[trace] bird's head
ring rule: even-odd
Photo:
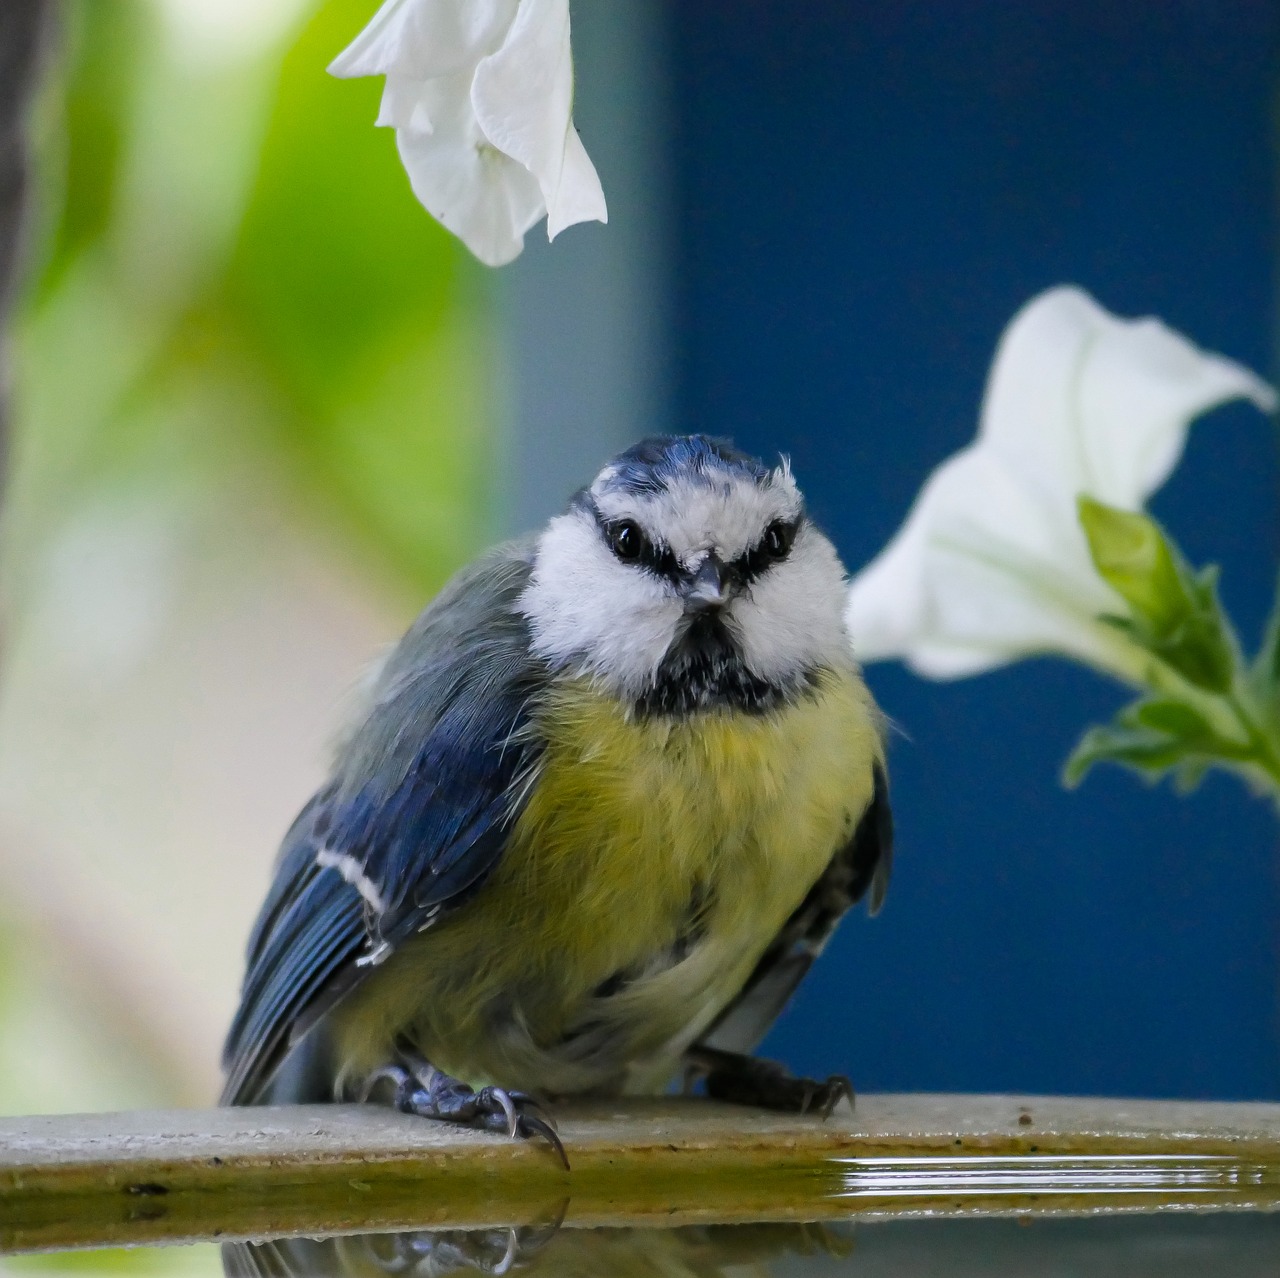
[[[846,574],[830,541],[806,518],[804,502],[785,461],[772,469],[722,440],[699,435],[646,439],[612,460],[539,537],[531,580],[521,599],[536,653],[557,669],[588,676],[643,711],[678,713],[724,705],[764,710],[799,691],[823,668],[845,667],[852,659],[842,617]]]

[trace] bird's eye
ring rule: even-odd
[[[785,558],[790,551],[795,534],[795,525],[779,520],[774,520],[765,531],[762,545],[765,552],[771,559],[778,560]]]
[[[646,538],[641,528],[634,520],[625,519],[610,525],[608,532],[608,540],[611,549],[618,559],[624,562],[634,562],[642,558],[646,545]]]

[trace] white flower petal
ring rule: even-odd
[[[499,47],[516,17],[519,0],[386,0],[355,40],[328,66],[332,75],[347,78],[395,72],[417,81],[467,70]]]
[[[1166,480],[1181,457],[1190,422],[1210,409],[1237,398],[1248,398],[1266,413],[1275,409],[1275,393],[1241,364],[1204,352],[1154,318],[1128,323],[1112,320],[1110,328],[1102,330],[1084,370],[1079,392],[1084,441],[1092,479],[1091,494],[1112,505],[1136,509]]]
[[[1075,394],[1081,364],[1094,338],[1096,305],[1079,289],[1063,286],[1039,295],[1018,311],[999,339],[982,406],[979,440],[984,446],[997,448],[1019,469],[1050,490],[1081,490],[1088,481],[1087,464],[1079,441],[1078,410]]]
[[[885,548],[851,580],[845,618],[857,658],[865,662],[904,657],[935,628],[932,603],[928,591],[925,560],[928,550],[928,501],[931,491],[926,485],[906,521]]]
[[[523,166],[490,146],[471,112],[466,77],[440,77],[421,85],[420,106],[435,126],[430,134],[402,128],[397,130],[397,146],[417,199],[448,229],[458,236],[481,261],[493,267],[511,261],[522,251],[524,234],[546,212],[538,182]]]
[[[846,619],[856,652],[864,661],[900,656],[921,673],[942,678],[977,672],[1034,652],[1059,651],[1131,679],[1141,658],[1097,616],[1125,608],[1094,570],[1077,514],[1076,498],[1083,493],[1113,505],[1137,509],[1177,463],[1191,419],[1228,399],[1246,396],[1265,410],[1275,407],[1275,393],[1246,369],[1224,358],[1206,354],[1156,320],[1125,321],[1109,315],[1081,290],[1063,287],[1041,294],[1016,315],[998,344],[977,441],[941,465],[930,477],[895,539],[851,583]]]
[[[409,130],[414,132],[428,134],[435,130],[427,110],[425,82],[394,74],[387,74],[375,126]]]
[[[338,78],[352,78],[376,74],[384,74],[395,67],[397,54],[402,46],[404,33],[410,23],[414,0],[385,0],[377,12],[349,45],[331,61],[327,68],[328,73]]]
[[[548,234],[552,237],[567,226],[585,220],[608,220],[598,176],[579,140],[572,124],[573,75],[568,0],[524,0],[501,48],[478,64],[472,88],[472,102],[479,124],[489,141],[499,150],[523,164],[537,179],[549,214]]]
[[[1028,484],[998,455],[974,445],[949,459],[929,479],[895,539],[852,581],[846,618],[856,653],[863,661],[903,656],[918,671],[938,678],[975,673],[1027,653],[1063,647],[1097,656],[1092,615],[1117,603],[1090,568],[1085,544],[1071,505]]]
[[[548,237],[551,241],[563,230],[572,225],[589,221],[608,222],[606,202],[598,175],[571,120],[567,132],[560,182],[558,188],[548,200]]]
[[[1005,454],[1019,470],[1048,487],[1073,493],[1087,492],[1110,504],[1135,509],[1164,481],[1180,457],[1189,423],[1208,409],[1235,397],[1248,397],[1268,412],[1274,405],[1274,393],[1248,370],[1222,357],[1206,354],[1155,319],[1123,320],[1109,314],[1081,289],[1063,286],[1037,296],[1016,315],[1000,341],[984,401],[980,438]]]

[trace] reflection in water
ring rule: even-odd
[[[838,1197],[882,1200],[941,1197],[992,1200],[1014,1196],[1024,1201],[1052,1196],[1092,1199],[1095,1205],[1133,1195],[1193,1205],[1197,1198],[1212,1197],[1225,1203],[1242,1192],[1265,1190],[1274,1198],[1277,1181],[1277,1167],[1225,1155],[1133,1153],[1121,1156],[1078,1154],[996,1156],[850,1157],[831,1160],[844,1171]]]
[[[920,1156],[834,1158],[809,1185],[817,1199],[857,1216],[858,1248],[853,1248],[853,1225],[790,1224],[710,1225],[673,1228],[582,1228],[563,1225],[569,1202],[565,1199],[522,1227],[471,1228],[228,1244],[221,1253],[228,1278],[301,1278],[305,1275],[412,1276],[519,1272],[544,1278],[937,1278],[1203,1278],[1278,1278],[1280,1267],[1280,1165],[1218,1154],[1038,1155],[961,1154]],[[592,1220],[589,1196],[577,1204],[577,1219]]]
[[[537,1278],[1011,1278],[1275,1278],[1280,1272],[1280,1212],[1256,1211],[1093,1213],[1063,1216],[864,1217],[857,1222],[857,1250],[853,1248],[853,1224],[706,1226],[669,1229],[579,1229],[547,1221],[520,1229],[450,1230],[225,1245],[222,1252],[226,1273],[233,1278],[301,1278],[305,1275],[429,1278],[480,1273],[533,1275]]]
[[[852,1227],[811,1224],[757,1224],[737,1226],[693,1226],[671,1229],[561,1229],[558,1221],[510,1229],[422,1231],[322,1239],[291,1239],[223,1245],[222,1254],[227,1278],[294,1278],[347,1275],[363,1278],[397,1275],[431,1278],[468,1270],[501,1275],[516,1270],[545,1278],[714,1278],[744,1278],[768,1275],[771,1261],[790,1256],[844,1257],[852,1251]]]

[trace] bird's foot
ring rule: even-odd
[[[569,1163],[550,1114],[538,1100],[523,1092],[489,1086],[478,1090],[436,1068],[415,1052],[401,1048],[398,1053],[400,1060],[377,1068],[365,1078],[359,1098],[364,1101],[386,1095],[394,1108],[402,1112],[491,1131],[505,1132],[511,1138],[540,1137],[549,1142],[567,1171]]]
[[[701,1081],[709,1097],[733,1103],[804,1114],[815,1110],[826,1120],[842,1099],[847,1099],[852,1108],[855,1098],[854,1087],[845,1075],[833,1075],[823,1082],[811,1079],[794,1077],[781,1065],[774,1061],[705,1047],[695,1047],[686,1054],[685,1092]]]
[[[570,1201],[566,1198],[548,1215],[534,1223],[506,1228],[378,1233],[322,1238],[286,1238],[224,1244],[222,1251],[225,1278],[316,1278],[320,1275],[420,1275],[424,1278],[440,1278],[467,1270],[500,1276],[528,1266],[555,1236],[561,1225]]]
[[[367,1235],[354,1241],[361,1244],[376,1268],[361,1267],[360,1272],[380,1271],[395,1274],[425,1274],[438,1278],[463,1270],[477,1270],[485,1274],[504,1275],[529,1265],[559,1231],[570,1201],[565,1199],[551,1217],[534,1224],[499,1229],[426,1231],[398,1234]],[[355,1267],[349,1265],[331,1272],[355,1272]]]

